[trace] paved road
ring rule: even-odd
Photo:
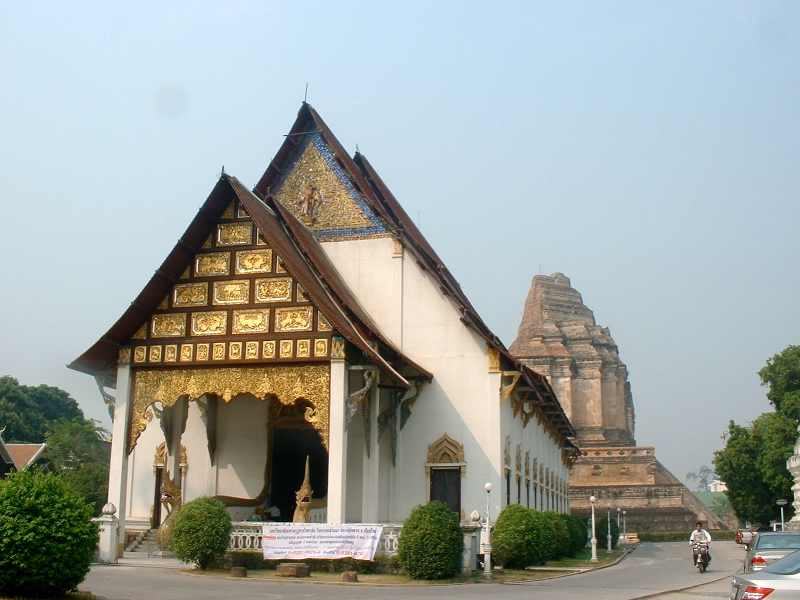
[[[545,581],[505,585],[477,584],[431,586],[372,586],[361,583],[348,585],[318,584],[298,581],[268,582],[253,579],[215,578],[189,574],[174,561],[155,559],[138,563],[126,558],[118,565],[95,565],[80,588],[110,600],[145,600],[166,598],[170,600],[216,600],[221,597],[239,600],[260,600],[278,598],[325,600],[373,599],[377,596],[387,600],[405,598],[417,600],[459,600],[502,596],[511,600],[530,600],[531,596],[545,597],[549,600],[628,600],[651,597],[661,600],[723,600],[728,597],[730,576],[740,568],[744,550],[732,542],[718,542],[713,545],[714,560],[709,571],[701,575],[692,565],[688,543],[641,544],[621,562],[612,567]]]

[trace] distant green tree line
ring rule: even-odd
[[[3,440],[8,443],[46,443],[46,448],[41,458],[45,468],[61,475],[66,484],[92,506],[93,512],[98,515],[107,498],[108,472],[110,452],[109,433],[92,420],[86,419],[76,401],[67,392],[56,387],[41,385],[35,387],[20,385],[17,379],[4,375],[0,380],[0,430]]]

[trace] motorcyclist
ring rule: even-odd
[[[711,539],[710,534],[703,528],[702,523],[698,520],[695,530],[691,533],[689,542],[692,545],[696,543],[705,543],[707,547],[707,559],[709,565],[711,561],[710,547]]]

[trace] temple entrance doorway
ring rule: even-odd
[[[328,482],[328,453],[318,432],[301,415],[304,408],[301,401],[293,407],[286,407],[275,423],[272,433],[270,507],[277,507],[281,514],[270,517],[274,520],[292,522],[296,503],[296,492],[302,487],[305,471],[306,456],[309,460],[310,484],[313,491],[311,509],[326,506]]]

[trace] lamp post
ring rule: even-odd
[[[623,519],[623,538],[626,543],[627,543],[626,527],[626,511],[624,510],[622,511]]]
[[[490,516],[490,493],[492,489],[492,483],[489,482],[484,485],[487,495],[486,515],[485,524],[485,535],[483,547],[484,559],[484,571],[483,576],[488,579],[492,579],[491,560],[491,553],[492,549],[491,545]]]
[[[620,522],[621,508],[617,506],[617,523],[619,537],[618,542],[619,543],[623,542],[622,531],[620,527]]]
[[[784,506],[789,502],[785,499],[780,499],[776,501],[776,505],[780,506],[781,516],[781,531],[785,531],[784,512]]]
[[[592,530],[591,545],[591,555],[590,562],[598,562],[597,553],[597,542],[595,524],[595,513],[594,504],[596,500],[595,496],[591,495],[589,499],[591,506],[591,526]]]
[[[612,549],[612,543],[610,523],[610,510],[611,506],[610,502],[607,502],[607,552],[610,553]]]

